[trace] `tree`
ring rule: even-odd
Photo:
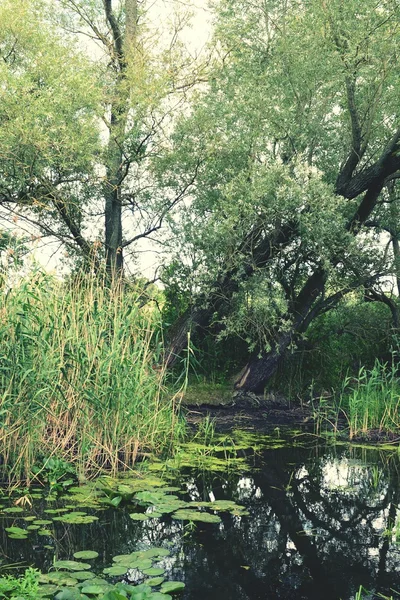
[[[155,32],[146,28],[144,9],[138,7],[137,0],[126,0],[121,3],[111,0],[56,0],[56,10],[44,0],[21,0],[16,11],[14,3],[7,0],[1,6],[0,54],[2,58],[0,69],[1,90],[0,127],[0,201],[4,211],[39,228],[42,233],[57,238],[88,265],[97,269],[104,257],[108,274],[113,277],[122,273],[124,253],[138,241],[160,230],[169,211],[182,199],[193,180],[193,172],[168,196],[158,193],[149,168],[152,157],[162,152],[172,126],[174,111],[185,102],[185,92],[197,79],[196,65],[189,73],[189,61],[178,41],[160,44]],[[179,40],[179,22],[172,33],[173,40]]]
[[[260,392],[286,353],[304,336],[311,321],[336,305],[345,295],[360,286],[370,289],[392,269],[392,261],[371,223],[387,197],[387,184],[396,180],[400,166],[400,125],[396,98],[398,75],[399,3],[391,0],[356,2],[313,0],[307,2],[222,0],[217,7],[216,43],[220,58],[210,81],[209,89],[197,99],[194,113],[181,124],[180,148],[176,150],[176,170],[183,169],[182,153],[195,160],[196,150],[203,158],[190,214],[183,215],[180,230],[186,248],[189,240],[195,257],[194,272],[199,293],[172,339],[171,352],[178,353],[184,327],[208,326],[217,320],[225,331],[247,332],[251,356],[236,385],[239,390]],[[251,333],[249,322],[257,323]],[[236,305],[242,310],[230,312]]]

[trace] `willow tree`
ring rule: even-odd
[[[195,260],[190,263],[196,283],[193,302],[172,333],[169,363],[184,345],[184,328],[209,327],[211,322],[218,324],[219,335],[240,335],[248,341],[251,356],[235,386],[243,391],[261,391],[282,359],[306,332],[313,319],[335,306],[345,295],[359,287],[372,290],[381,277],[392,270],[391,255],[381,246],[375,223],[389,198],[388,185],[395,185],[400,171],[400,116],[397,102],[399,67],[397,52],[400,35],[400,6],[398,0],[354,1],[221,0],[216,7],[216,46],[220,58],[206,91],[198,97],[192,115],[181,124],[181,137],[175,151],[175,172],[182,170],[183,156],[203,157],[190,214],[182,214],[180,233]]]
[[[158,32],[147,26],[144,4],[139,10],[137,0],[58,0],[50,5],[46,0],[21,0],[17,8],[10,0],[5,0],[0,9],[0,98],[0,201],[7,218],[23,219],[39,229],[42,235],[55,237],[70,250],[97,269],[104,259],[109,275],[122,273],[124,253],[137,242],[160,229],[168,212],[181,199],[192,182],[193,175],[189,175],[168,195],[158,193],[149,171],[152,156],[160,154],[173,127],[173,114],[185,99],[183,92],[196,80],[195,65],[189,72],[187,59],[179,42],[179,21],[173,32]]]

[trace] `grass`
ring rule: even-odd
[[[14,288],[0,293],[0,456],[8,479],[29,479],[35,467],[50,457],[58,457],[73,465],[82,477],[105,468],[112,472],[132,466],[140,453],[146,451],[161,452],[182,433],[182,425],[176,414],[177,396],[165,394],[165,373],[157,367],[163,349],[159,323],[159,315],[153,304],[142,307],[140,292],[134,289],[109,288],[93,278],[61,282],[46,274],[39,272],[23,280]]]
[[[327,399],[321,398],[316,409],[318,423],[320,428],[323,422],[330,425],[334,432],[338,432],[342,427],[342,423],[346,423],[350,440],[359,435],[366,436],[372,431],[384,434],[389,433],[398,433],[400,425],[400,381],[398,373],[398,368],[394,359],[391,365],[377,361],[371,371],[361,367],[357,378],[347,378],[343,383],[343,387],[333,404]]]

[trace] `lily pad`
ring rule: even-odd
[[[143,569],[143,573],[150,576],[160,576],[164,574],[166,570],[160,567],[152,567],[144,570]]]
[[[80,590],[76,588],[73,588],[69,589],[64,589],[59,592],[55,597],[56,600],[85,600],[89,598],[89,597],[83,594],[81,594]]]
[[[129,515],[132,520],[140,521],[144,521],[149,519],[150,517],[149,515],[142,513],[132,513]]]
[[[130,554],[126,554],[124,555],[116,555],[113,559],[114,562],[119,563],[130,562],[133,558],[134,557]]]
[[[146,581],[147,584],[153,587],[155,587],[159,585],[164,582],[165,577],[154,577],[147,580]]]
[[[74,571],[72,576],[78,580],[80,580],[87,581],[95,578],[96,576],[94,573],[86,571]]]
[[[53,535],[53,532],[51,530],[47,529],[41,529],[38,531],[38,535],[43,536],[49,536]]]
[[[132,560],[130,564],[129,563],[129,568],[136,568],[142,571],[144,571],[144,569],[150,569],[152,565],[152,561],[149,559],[142,558],[144,559],[140,559]]]
[[[24,509],[22,507],[18,507],[16,506],[14,507],[8,507],[3,509],[5,513],[19,513],[23,512]]]
[[[221,523],[221,518],[217,515],[213,515],[205,512],[201,512],[192,510],[179,510],[172,514],[173,519],[181,520],[185,520],[198,522],[209,523]]]
[[[49,597],[49,596],[53,597],[56,592],[60,589],[58,585],[52,584],[44,584],[39,587],[38,592],[39,596],[44,597]]]
[[[83,594],[95,595],[98,595],[104,593],[104,587],[99,585],[89,585],[81,588],[81,590]]]
[[[35,519],[33,523],[36,525],[47,525],[52,524],[52,522],[51,520],[39,519]]]
[[[173,581],[167,581],[161,585],[161,593],[166,593],[171,592],[171,593],[179,591],[183,589],[184,589],[185,585],[183,582]]]
[[[79,582],[74,577],[67,573],[59,571],[60,572],[53,572],[46,574],[42,574],[38,580],[42,583],[53,583],[57,584],[61,586],[74,586]]]
[[[35,525],[31,524],[33,525],[28,525],[26,529],[31,531],[38,530],[40,529],[40,525]]]
[[[85,551],[80,551],[76,552],[73,554],[74,558],[81,559],[87,559],[85,560],[97,558],[99,555],[99,553],[95,551],[87,550],[83,550]]]
[[[16,526],[13,526],[5,528],[5,531],[14,535],[21,535],[25,536],[27,535],[27,531],[26,530]]]
[[[91,523],[98,520],[98,517],[93,515],[88,515],[84,513],[80,513],[72,512],[73,513],[68,513],[61,516],[56,517],[52,520],[68,524],[86,524]]]
[[[105,568],[102,572],[108,575],[115,576],[117,576],[124,575],[127,571],[129,567],[119,566],[113,566],[111,567]]]
[[[68,560],[58,560],[60,561],[55,561],[53,566],[58,569],[64,569],[74,571],[81,571],[88,570],[91,568],[91,564],[76,561]]]

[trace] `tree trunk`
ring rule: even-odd
[[[266,384],[269,379],[276,371],[279,364],[285,355],[292,342],[296,340],[297,335],[305,332],[309,324],[316,315],[317,311],[315,304],[323,292],[327,275],[323,269],[317,269],[313,275],[311,275],[293,303],[292,312],[293,318],[292,325],[289,331],[280,332],[276,337],[274,347],[267,353],[255,352],[235,383],[235,390],[246,392],[262,393]]]
[[[277,253],[290,243],[297,230],[295,223],[288,223],[281,227],[278,224],[272,234],[262,237],[261,232],[256,226],[241,244],[237,252],[246,256],[244,263],[236,266],[221,274],[209,294],[202,294],[195,305],[186,310],[178,319],[172,328],[168,337],[164,364],[168,369],[174,365],[179,355],[187,346],[189,332],[193,333],[199,328],[205,328],[209,326],[214,314],[221,316],[235,293],[239,290],[240,284],[248,279],[254,274],[255,270],[264,267]]]

